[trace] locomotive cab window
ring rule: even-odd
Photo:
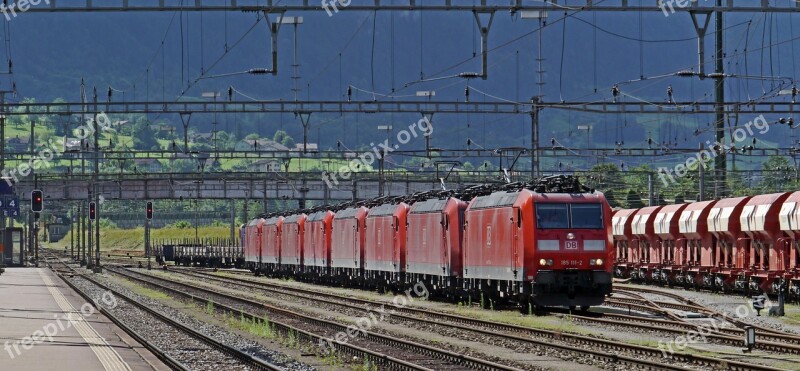
[[[571,227],[578,229],[603,229],[602,210],[600,204],[571,204]]]
[[[567,204],[536,204],[537,224],[540,229],[564,229],[569,228],[569,213]]]
[[[570,204],[542,203],[536,205],[536,217],[538,229],[566,229],[570,228],[579,229],[603,229],[602,208],[600,204]]]

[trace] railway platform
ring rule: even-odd
[[[168,370],[169,368],[140,344],[98,311],[90,309],[83,297],[72,290],[52,272],[44,268],[8,268],[0,278],[0,369],[5,371],[73,369],[89,371],[99,370],[114,371]]]

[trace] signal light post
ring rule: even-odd
[[[31,193],[31,211],[34,212],[42,212],[43,210],[43,192],[40,190],[33,190]]]
[[[87,257],[87,261],[86,268],[94,270],[94,263],[93,259],[94,249],[94,239],[93,232],[95,227],[96,205],[94,202],[89,202],[87,212],[87,230],[88,234],[87,239],[87,249],[86,253]],[[91,200],[91,196],[88,198]]]
[[[152,269],[151,263],[151,259],[152,253],[151,255],[150,238],[150,221],[153,217],[153,202],[147,202],[146,207],[145,235],[144,237],[145,245],[145,251],[147,256],[148,262],[147,268],[148,270]]]
[[[40,214],[43,210],[43,191],[36,189],[31,192],[31,210],[33,213],[33,221],[32,225],[31,238],[34,256],[34,266],[38,266],[38,222]]]

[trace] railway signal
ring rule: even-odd
[[[96,218],[96,204],[93,202],[92,201],[89,205],[89,219],[91,220],[95,220]]]
[[[152,220],[153,216],[153,206],[152,202],[147,202],[146,207],[146,219],[148,220]]]
[[[39,212],[43,211],[43,192],[40,190],[33,190],[31,193],[31,211],[34,212]]]

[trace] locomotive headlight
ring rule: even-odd
[[[547,259],[547,264],[551,266],[554,264],[553,259]]]
[[[574,233],[571,232],[567,234],[566,237],[568,240],[572,240],[576,238],[575,237]]]
[[[603,264],[603,260],[601,259],[590,259],[589,263],[591,264],[589,265],[595,265],[599,266]]]
[[[546,259],[540,259],[539,261],[539,265],[543,266],[547,265],[547,263]]]

